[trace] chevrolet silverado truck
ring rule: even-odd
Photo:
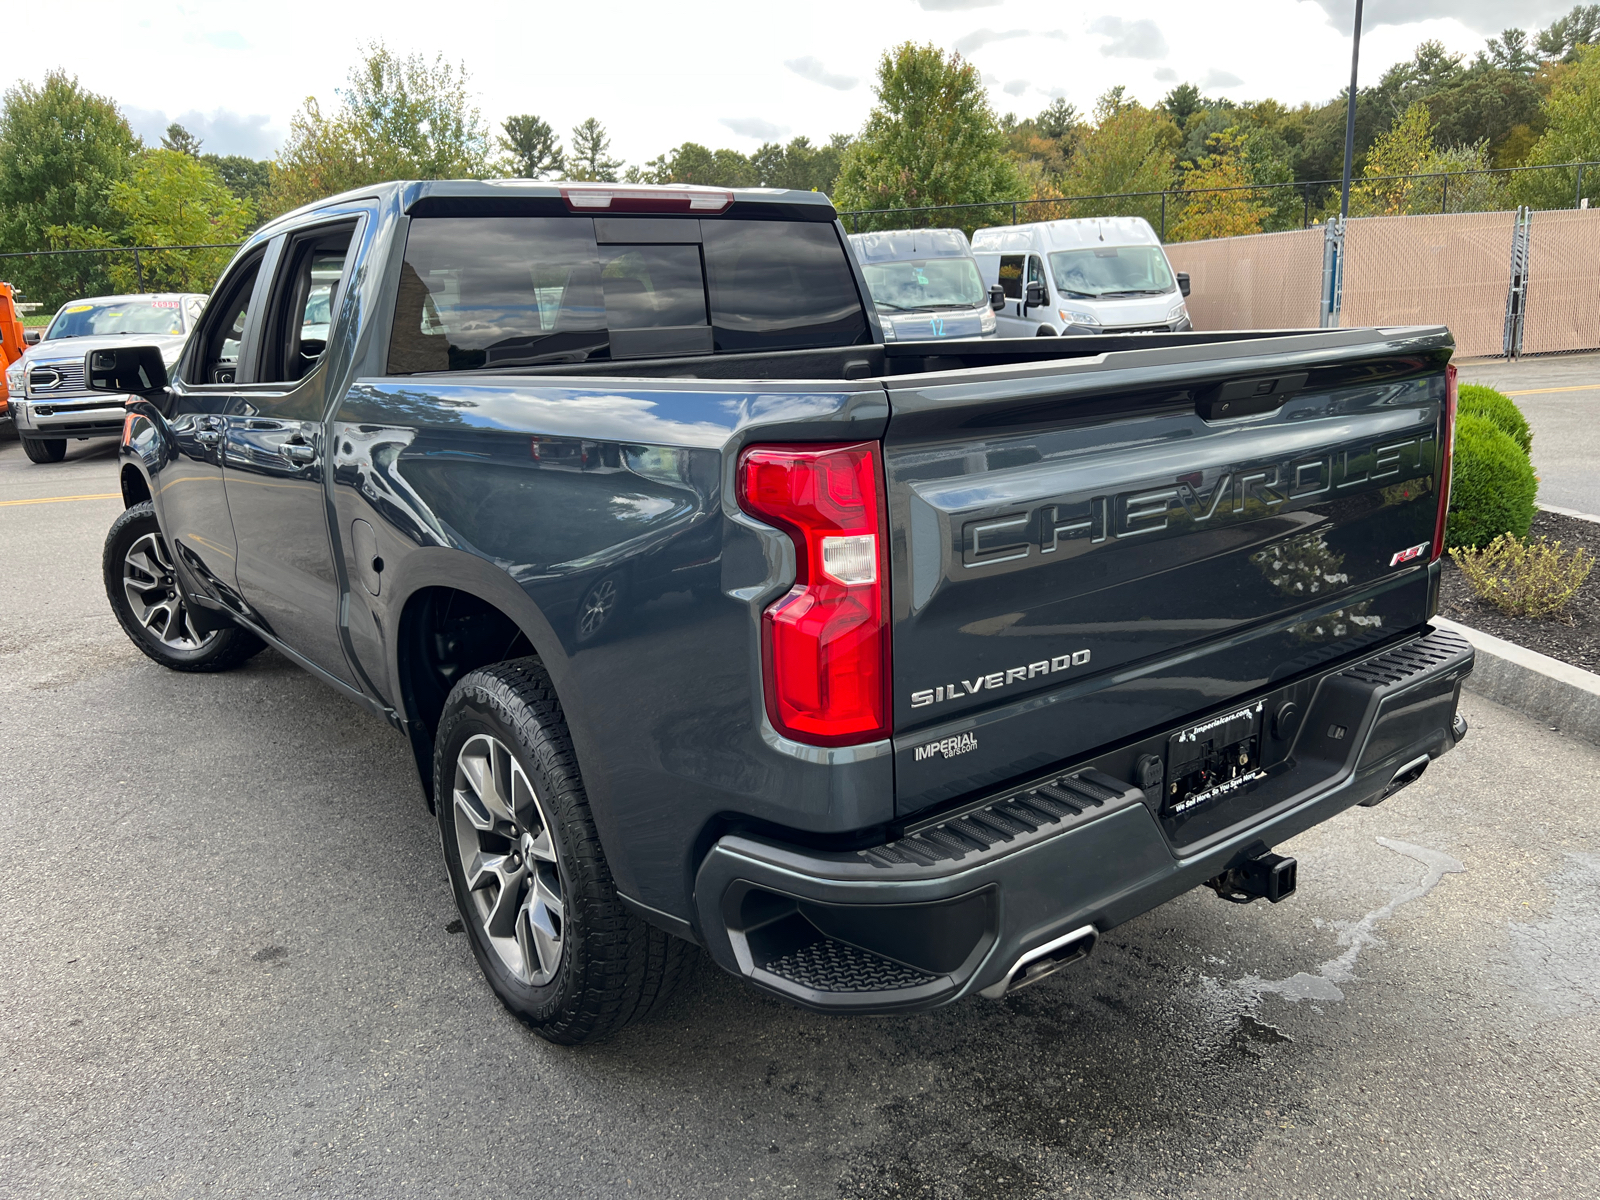
[[[1467,732],[1456,706],[1472,648],[1429,623],[1437,603],[1456,402],[1450,337],[1441,327],[888,343],[830,202],[814,193],[510,181],[394,183],[343,195],[276,219],[251,237],[223,276],[169,380],[158,347],[96,347],[83,359],[89,388],[125,398],[120,514],[105,543],[104,580],[115,616],[149,657],[176,671],[220,671],[269,646],[394,727],[414,757],[471,948],[497,997],[543,1037],[570,1044],[599,1038],[661,1004],[697,946],[755,988],[828,1013],[900,1013],[1021,988],[1088,954],[1102,933],[1202,884],[1237,902],[1292,893],[1298,865],[1273,848],[1306,828],[1404,788]]]

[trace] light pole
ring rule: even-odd
[[[1347,117],[1342,180],[1340,217],[1342,222],[1348,215],[1353,156],[1357,94],[1357,83],[1363,0],[1356,0],[1353,37],[1351,77],[1347,106]]]

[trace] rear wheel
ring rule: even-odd
[[[103,577],[110,606],[129,637],[146,655],[172,670],[209,673],[234,667],[263,649],[263,642],[247,631],[234,626],[206,632],[196,626],[191,609],[176,581],[171,553],[149,501],[129,507],[113,524],[106,539],[103,561]]]
[[[446,863],[463,923],[483,974],[504,1005],[543,1038],[563,1045],[599,1041],[662,1004],[687,969],[692,949],[689,944],[643,922],[619,902],[591,814],[560,707],[547,674],[536,659],[521,659],[468,673],[447,698],[435,746],[435,798]]]
[[[65,456],[67,444],[66,439],[45,439],[23,438],[23,449],[30,461],[41,464],[61,462]]]

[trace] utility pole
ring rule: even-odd
[[[1355,129],[1359,51],[1363,6],[1363,0],[1356,0],[1355,7],[1351,75],[1347,106],[1347,118],[1341,196],[1340,218],[1342,222],[1348,215],[1353,158],[1353,148]]]

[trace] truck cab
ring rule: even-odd
[[[997,313],[998,334],[1003,337],[1181,332],[1192,328],[1184,298],[1189,294],[1188,275],[1174,271],[1155,232],[1142,217],[1061,220],[975,230],[971,246],[985,285],[999,285],[1005,301]]]

